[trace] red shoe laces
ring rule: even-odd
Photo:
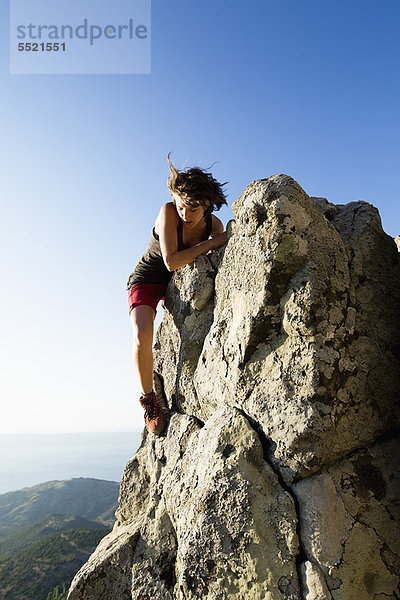
[[[148,398],[145,397],[141,399],[142,404],[144,404],[145,412],[145,419],[147,419],[150,421],[158,417],[158,404],[153,394]]]

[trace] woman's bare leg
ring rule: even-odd
[[[141,305],[134,308],[131,313],[131,320],[134,338],[133,343],[133,355],[134,363],[138,376],[143,395],[148,394],[153,391],[153,355],[152,351],[153,337],[153,324],[155,316],[155,311],[149,306]]]

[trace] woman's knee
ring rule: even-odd
[[[148,328],[137,328],[133,333],[133,342],[135,346],[145,346],[152,345],[152,332],[153,331]]]

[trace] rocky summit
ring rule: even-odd
[[[399,407],[400,375],[400,256],[394,239],[383,232],[377,208],[363,201],[334,206],[324,198],[310,198],[290,176],[277,175],[251,183],[233,205],[234,220],[228,224],[228,245],[175,272],[168,290],[164,319],[156,335],[154,376],[157,389],[173,411],[168,430],[159,438],[144,431],[141,447],[126,466],[121,485],[115,526],[73,580],[68,600],[386,600],[400,598]]]

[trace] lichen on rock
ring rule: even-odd
[[[373,600],[399,597],[400,551],[398,487],[400,356],[400,257],[394,240],[383,232],[377,209],[364,201],[335,206],[323,198],[310,198],[292,178],[282,174],[251,183],[233,205],[234,219],[228,226],[228,245],[176,271],[167,292],[165,314],[155,339],[155,385],[173,412],[167,432],[158,439],[144,431],[141,447],[126,467],[121,484],[116,525],[74,579],[68,600],[160,599],[257,600]]]

